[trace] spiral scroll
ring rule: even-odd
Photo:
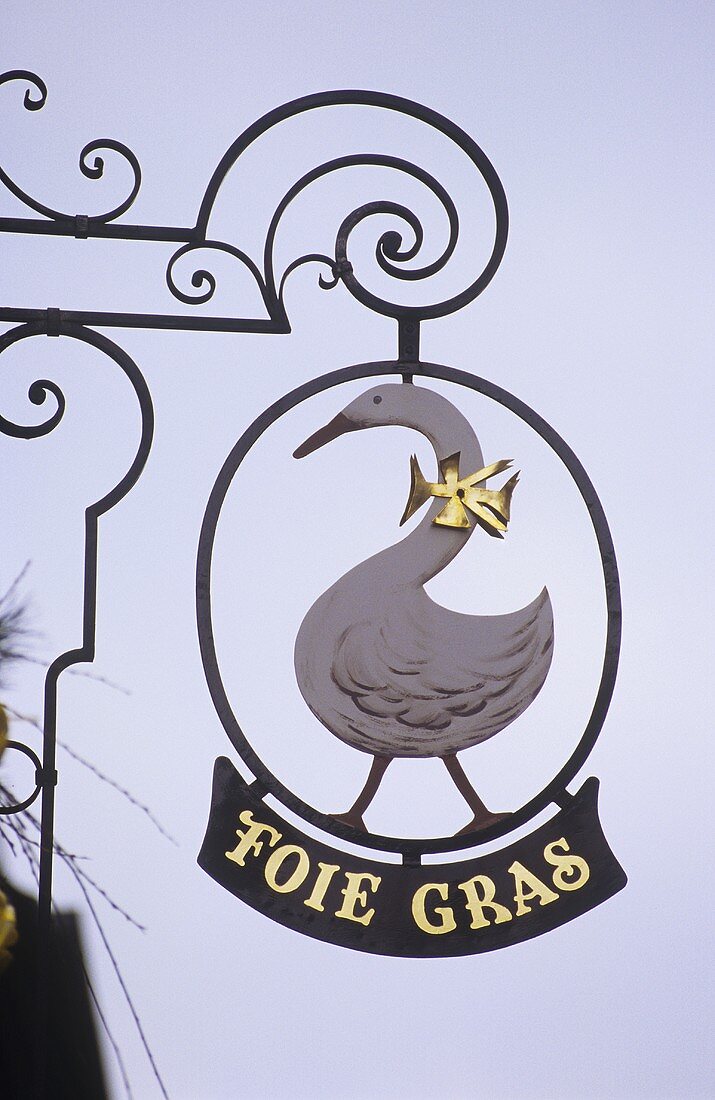
[[[35,405],[43,404],[48,393],[52,393],[57,403],[56,411],[45,421],[36,425],[20,425],[0,415],[0,433],[9,436],[28,439],[37,438],[52,432],[62,419],[65,409],[65,398],[63,392],[57,384],[49,380],[39,379],[32,383],[28,390],[28,398]],[[0,341],[0,353],[9,345],[3,337]]]
[[[219,252],[230,255],[246,267],[254,279],[263,299],[264,303],[268,306],[266,286],[260,271],[252,259],[243,251],[232,245],[217,240],[204,240],[184,245],[177,250],[169,261],[166,272],[166,282],[173,295],[184,304],[191,305],[203,304],[212,299],[217,287],[217,280],[215,275],[205,267],[197,267],[192,273],[190,283],[196,292],[192,293],[180,290],[174,278],[174,269],[179,260],[188,255],[199,250]]]
[[[39,98],[33,100],[31,88],[26,90],[24,98],[24,106],[27,110],[36,111],[43,107],[47,99],[48,92],[45,82],[35,74],[27,70],[17,69],[0,74],[0,86],[18,80],[24,80],[34,87],[35,91],[39,94]]]
[[[411,176],[426,186],[440,202],[449,222],[449,239],[440,256],[430,264],[420,268],[403,268],[396,266],[414,258],[422,247],[424,236],[422,225],[414,213],[402,205],[384,201],[368,204],[353,212],[340,227],[334,260],[319,254],[311,254],[293,261],[283,274],[277,293],[278,302],[283,305],[283,289],[288,275],[299,266],[312,261],[329,265],[333,277],[329,282],[321,275],[319,281],[322,289],[331,289],[341,278],[353,293],[351,283],[359,287],[347,254],[347,238],[354,227],[361,221],[375,214],[392,214],[402,218],[413,232],[414,242],[409,248],[402,249],[403,237],[395,231],[388,231],[379,238],[375,251],[377,263],[389,275],[406,281],[426,278],[443,268],[452,255],[458,239],[458,216],[455,206],[447,192],[428,172],[400,158],[379,154],[358,154],[334,159],[310,171],[293,185],[280,202],[274,214],[268,231],[264,255],[269,293],[275,294],[272,256],[276,234],[282,217],[290,203],[304,190],[317,179],[344,168],[367,166],[387,167]],[[397,315],[403,314],[406,307],[394,306],[383,311]]]
[[[132,172],[133,180],[128,196],[108,212],[87,216],[87,228],[115,220],[128,210],[135,201],[141,185],[141,168],[135,154],[122,143],[110,138],[100,138],[90,142],[82,149],[79,159],[79,169],[86,178],[94,180],[104,177],[105,161],[100,153],[107,150],[116,153],[129,165]],[[0,85],[17,80],[24,80],[32,86],[25,92],[24,105],[26,109],[34,111],[41,109],[47,100],[47,86],[37,75],[27,70],[13,70],[0,75]],[[0,180],[16,198],[35,212],[53,221],[73,220],[76,215],[57,210],[40,202],[25,192],[0,165]],[[39,98],[32,98],[32,88],[37,92]],[[89,158],[96,153],[91,163]]]
[[[35,406],[43,405],[49,392],[56,400],[56,410],[44,421],[35,425],[25,425],[16,423],[0,414],[0,433],[10,437],[29,439],[39,438],[52,432],[62,420],[66,404],[64,395],[57,383],[46,379],[38,379],[31,384],[28,390],[28,398]],[[0,354],[17,341],[36,331],[43,332],[43,327],[36,325],[25,328],[17,328],[6,333],[0,337]]]
[[[341,104],[373,106],[412,116],[441,132],[457,144],[473,163],[489,191],[494,208],[496,226],[492,250],[483,268],[464,291],[438,303],[412,306],[389,301],[373,293],[358,279],[349,255],[349,239],[356,226],[375,215],[388,215],[399,218],[410,231],[412,242],[405,245],[404,233],[391,229],[380,236],[375,247],[376,262],[384,273],[399,280],[415,282],[428,279],[444,269],[454,252],[459,234],[459,221],[455,205],[444,187],[428,172],[407,160],[377,153],[361,154],[336,158],[310,171],[292,186],[276,208],[267,235],[264,251],[265,299],[271,317],[278,321],[284,319],[283,292],[287,277],[300,266],[313,262],[328,266],[331,278],[319,277],[320,286],[327,290],[341,280],[353,296],[373,311],[400,319],[422,320],[446,315],[462,308],[482,292],[494,276],[505,250],[508,228],[508,208],[505,194],[497,173],[480,147],[462,130],[447,118],[417,103],[384,93],[346,91],[307,96],[269,113],[246,130],[227,151],[212,177],[202,202],[195,230],[197,238],[206,238],[209,217],[224,179],[245,149],[269,129],[286,119],[316,108]],[[310,184],[321,177],[344,168],[365,165],[391,168],[418,180],[437,198],[448,220],[449,234],[447,244],[436,259],[419,267],[404,266],[420,254],[424,241],[424,229],[417,215],[404,205],[384,200],[368,203],[347,214],[337,232],[334,259],[316,252],[291,261],[276,284],[273,262],[274,243],[280,221],[289,204]]]

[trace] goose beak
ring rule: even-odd
[[[360,426],[352,421],[341,412],[328,423],[314,433],[299,446],[293,453],[293,457],[299,459],[304,457],[345,433],[358,430]]]

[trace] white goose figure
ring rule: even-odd
[[[553,614],[546,588],[531,604],[510,614],[485,616],[462,614],[437,605],[423,587],[461,551],[475,528],[434,523],[446,504],[437,498],[417,528],[404,539],[353,568],[321,595],[305,616],[295,642],[296,681],[308,706],[327,729],[342,741],[374,757],[365,786],[348,812],[335,817],[364,831],[363,815],[373,798],[388,764],[395,757],[440,757],[474,815],[462,833],[482,828],[507,815],[491,813],[473,789],[455,754],[498,733],[522,714],[540,691],[549,670],[553,646]],[[293,453],[300,459],[346,431],[397,424],[418,430],[431,442],[443,474],[447,458],[457,459],[461,478],[474,471],[482,472],[483,456],[477,437],[464,416],[445,398],[426,388],[398,382],[375,386],[355,400]],[[415,475],[425,485],[413,459],[413,492],[404,519],[431,495],[429,488],[415,499]],[[516,477],[504,489],[503,519],[508,520],[509,501]]]

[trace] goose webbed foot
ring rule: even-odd
[[[386,769],[390,762],[391,757],[375,756],[372,761],[369,773],[363,789],[350,809],[344,813],[331,815],[334,819],[355,829],[362,832],[368,832],[362,816],[369,806],[373,799]]]
[[[335,820],[363,832],[368,832],[367,828],[361,816],[353,810],[340,814],[334,814],[328,815]]]
[[[508,812],[500,812],[494,813],[487,811],[484,813],[477,813],[468,824],[454,834],[457,836],[473,832],[480,831],[512,815]]]
[[[454,754],[443,756],[443,762],[459,791],[474,814],[472,820],[454,835],[461,835],[480,831],[511,815],[505,812],[495,812],[490,811],[475,790]]]

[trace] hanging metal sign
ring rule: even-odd
[[[204,664],[212,697],[230,740],[255,778],[248,782],[225,757],[216,761],[210,820],[198,863],[222,886],[272,919],[307,935],[372,953],[422,957],[470,954],[509,945],[557,927],[601,903],[625,886],[626,878],[603,836],[597,813],[598,780],[589,778],[574,796],[565,789],[592,749],[607,712],[616,670],[620,621],[616,565],[605,517],[587,475],[564,441],[534,412],[498,386],[458,370],[422,362],[411,364],[408,384],[383,379],[400,371],[396,362],[378,362],[340,370],[290,393],[248,428],[227,459],[211,494],[200,539],[197,586],[198,625]],[[332,816],[307,805],[266,768],[237,722],[220,676],[211,618],[211,566],[217,521],[232,480],[252,446],[277,418],[314,394],[352,380],[380,378],[295,450],[300,460],[345,432],[399,424],[418,430],[432,442],[441,477],[435,484],[426,481],[414,456],[404,521],[432,501],[421,523],[402,541],[354,568],[329,588],[307,612],[295,641],[295,676],[306,705],[330,733],[370,758],[367,780],[351,808]],[[478,391],[507,407],[546,440],[568,469],[589,510],[601,557],[608,615],[606,650],[599,688],[588,723],[570,759],[541,793],[515,813],[494,813],[483,802],[459,763],[458,753],[499,734],[529,707],[549,675],[554,639],[554,613],[545,587],[527,606],[501,616],[469,616],[438,606],[423,586],[461,552],[470,537],[503,536],[508,528],[517,474],[495,490],[485,486],[511,466],[502,458],[487,466],[476,433],[456,407],[426,384],[433,377]],[[440,758],[467,805],[470,819],[458,835],[427,840],[381,836],[368,831],[363,817],[393,758]],[[268,794],[321,831],[366,848],[402,853],[402,866],[355,855],[310,837],[264,802]],[[465,850],[512,833],[554,802],[561,810],[531,833],[487,855],[460,858]],[[420,864],[427,853],[443,853],[446,862]]]
[[[279,923],[316,938],[373,953],[421,957],[468,954],[501,947],[553,929],[599,904],[622,888],[627,879],[604,839],[597,815],[598,780],[589,777],[575,794],[566,789],[583,766],[602,728],[614,687],[620,639],[620,596],[614,550],[603,510],[585,471],[561,437],[523,402],[488,380],[420,358],[420,323],[462,310],[488,286],[501,261],[507,240],[508,212],[503,186],[488,158],[471,137],[444,116],[409,100],[372,91],[337,91],[304,97],[266,114],[236,139],[213,172],[193,226],[132,225],[122,221],[142,185],[138,159],[127,147],[109,138],[90,142],[80,153],[79,169],[88,180],[103,177],[106,152],[127,164],[133,180],[129,195],[105,214],[66,214],[34,199],[0,167],[0,182],[36,216],[0,218],[0,232],[162,243],[169,246],[165,289],[185,312],[143,313],[0,306],[0,320],[17,325],[0,336],[0,354],[30,337],[67,337],[87,343],[120,367],[135,390],[143,427],[135,461],[115,488],[86,510],[83,642],[56,657],[46,675],[42,759],[15,741],[11,747],[34,754],[37,783],[29,797],[1,811],[16,814],[42,795],[39,982],[43,996],[38,1033],[42,1035],[51,905],[58,676],[66,667],[94,659],[98,521],[135,485],[149,456],[153,432],[152,400],[140,370],[122,348],[88,326],[265,333],[291,332],[282,292],[289,274],[306,263],[322,264],[321,287],[343,287],[363,306],[398,323],[398,357],[341,369],[294,390],[265,411],[240,437],[219,474],[205,511],[197,564],[197,615],[202,659],[214,706],[241,764],[216,760],[209,823],[198,860],[203,869],[235,896]],[[295,444],[295,459],[308,465],[313,454],[344,433],[401,424],[428,438],[434,452],[434,474],[406,452],[410,478],[402,522],[413,524],[405,538],[350,570],[307,608],[295,641],[295,681],[308,713],[367,764],[364,783],[351,804],[333,815],[308,804],[266,766],[234,714],[219,668],[214,637],[211,582],[217,523],[237,469],[268,427],[299,404],[345,383],[363,381],[365,387],[345,408],[338,399],[330,422]],[[486,805],[464,770],[460,757],[519,721],[548,682],[560,615],[546,587],[503,615],[459,614],[432,600],[423,587],[458,557],[470,539],[509,537],[512,515],[519,506],[518,474],[503,449],[483,451],[475,425],[432,382],[463,386],[498,404],[529,426],[562,461],[588,510],[601,559],[607,626],[600,680],[585,727],[573,735],[574,750],[540,792],[516,810]],[[337,157],[307,172],[283,196],[267,226],[262,266],[234,243],[213,238],[208,230],[219,189],[245,149],[286,119],[327,107],[359,106],[416,119],[456,144],[485,183],[494,207],[494,241],[485,267],[465,290],[434,305],[409,306],[382,299],[359,280],[350,257],[350,234],[373,215],[390,216],[409,230],[411,245],[394,229],[381,234],[374,255],[384,277],[415,282],[439,273],[454,253],[460,229],[456,209],[447,191],[431,174],[407,160],[377,152]],[[290,203],[314,182],[342,169],[364,167],[394,170],[424,186],[441,207],[450,231],[438,259],[416,268],[425,233],[417,216],[401,203],[376,200],[351,211],[338,228],[333,255],[309,252],[276,274],[273,247],[281,220]],[[427,839],[373,834],[364,817],[393,759],[440,759],[465,804],[465,823],[456,835]],[[218,284],[209,267],[211,256],[229,257],[251,275],[259,292],[261,315],[223,316],[202,313]],[[32,440],[53,431],[64,417],[65,395],[55,382],[40,378],[29,388],[29,399],[40,406],[50,395],[55,407],[42,423],[26,426],[0,416],[1,433]],[[25,84],[24,108],[35,112],[45,105],[48,90],[38,75],[17,69],[0,76],[0,85]],[[180,271],[202,255],[185,290],[179,287]],[[306,834],[296,820],[321,836]]]

